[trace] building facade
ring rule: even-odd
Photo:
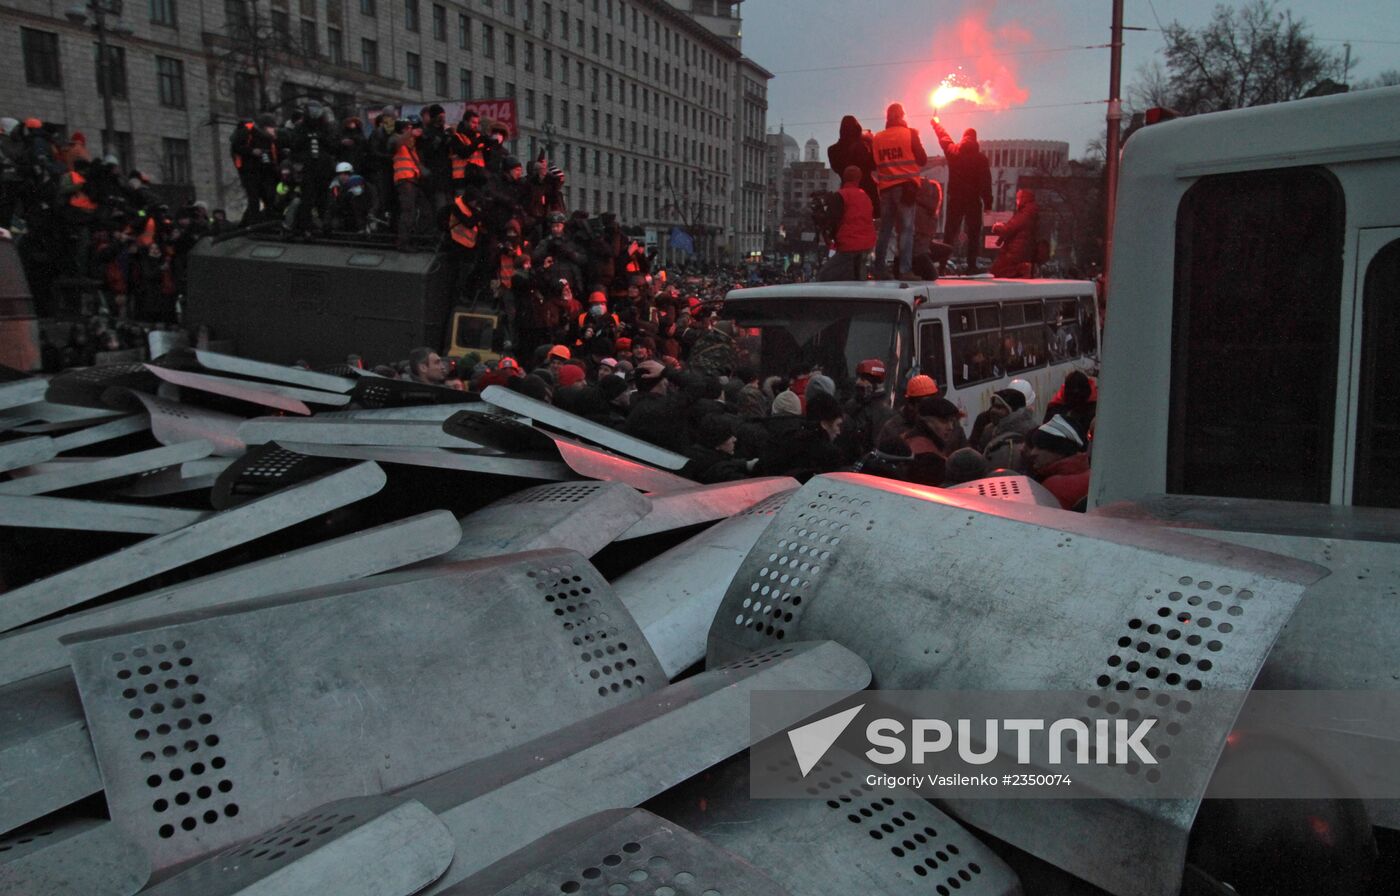
[[[1069,161],[1069,146],[1067,142],[1041,140],[983,140],[979,145],[990,163],[994,205],[985,212],[1014,211],[1016,186],[1023,176],[1046,176],[1063,172]],[[948,175],[946,159],[941,151],[934,145],[929,153],[929,163],[923,172],[925,176],[939,181],[946,191]]]
[[[624,223],[656,232],[663,258],[670,258],[667,236],[673,226],[693,234],[698,253],[715,260],[735,257],[739,233],[753,229],[753,215],[742,216],[747,141],[765,128],[767,71],[741,60],[739,4],[700,0],[127,0],[90,0],[87,22],[72,22],[54,2],[11,0],[0,12],[0,50],[24,64],[0,85],[0,115],[35,116],[88,136],[91,150],[98,151],[104,118],[92,5],[103,4],[113,112],[109,148],[127,168],[141,169],[159,183],[191,184],[199,197],[236,215],[243,200],[226,147],[237,120],[268,108],[281,116],[308,99],[322,100],[342,117],[383,105],[512,98],[516,101],[519,133],[513,149],[521,157],[546,149],[566,172],[570,208],[615,212]]]
[[[733,219],[731,228],[736,259],[750,259],[762,254],[768,224],[768,151],[766,139],[767,84],[773,75],[746,57],[742,57],[736,67],[737,79],[735,93],[738,100],[738,114],[735,120],[735,158],[737,163],[734,178]]]

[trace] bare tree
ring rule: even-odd
[[[289,16],[274,12],[269,0],[225,0],[226,22],[223,31],[206,38],[210,45],[210,68],[220,94],[238,105],[255,107],[259,111],[270,111],[289,102],[327,97],[332,81],[321,69],[326,66],[314,41],[308,46],[292,33]],[[285,96],[281,79],[292,73],[298,80],[296,97]]]
[[[1390,69],[1380,73],[1377,77],[1356,82],[1352,87],[1353,90],[1361,90],[1400,85],[1400,70]]]
[[[1165,27],[1165,69],[1150,67],[1139,72],[1139,79],[1130,92],[1135,101],[1147,105],[1166,105],[1185,115],[1261,105],[1300,98],[1325,79],[1342,76],[1342,62],[1337,53],[1318,46],[1305,24],[1271,0],[1255,0],[1239,8],[1217,6],[1210,22],[1197,30],[1175,22]]]

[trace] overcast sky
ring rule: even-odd
[[[943,76],[963,64],[965,71],[980,64],[968,57],[969,33],[952,27],[970,11],[986,13],[986,43],[997,56],[981,58],[981,66],[1006,66],[1004,92],[1024,91],[1024,101],[1003,112],[947,110],[942,121],[951,129],[974,126],[984,139],[1051,139],[1069,141],[1073,157],[1081,155],[1088,140],[1104,129],[1104,99],[1108,96],[1109,50],[1082,48],[1109,43],[1112,3],[1106,0],[876,0],[748,0],[743,3],[743,52],[777,75],[769,85],[768,125],[774,131],[781,122],[800,144],[813,135],[824,146],[834,141],[841,116],[854,113],[867,128],[880,129],[888,102],[903,101],[927,145],[931,145],[928,94]],[[1313,35],[1341,53],[1345,39],[1352,42],[1352,81],[1370,78],[1387,69],[1400,69],[1400,2],[1390,0],[1299,0],[1279,4],[1309,25]],[[1193,27],[1209,21],[1216,0],[1126,0],[1124,24],[1152,29],[1125,34],[1124,71],[1125,97],[1140,65],[1160,56],[1163,41],[1158,26],[1176,20]]]

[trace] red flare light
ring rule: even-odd
[[[989,109],[1003,109],[1024,103],[1030,93],[1019,84],[1014,66],[1014,50],[1031,45],[1032,34],[1014,21],[994,28],[988,25],[988,11],[967,13],[952,28],[942,31],[935,43],[935,54],[944,58],[957,58],[965,61],[956,70],[947,74],[929,95],[930,106],[939,111],[959,102]]]

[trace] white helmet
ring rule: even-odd
[[[335,174],[348,173],[353,173],[354,169],[351,163],[342,161],[335,166]]]
[[[1020,378],[1015,378],[1009,383],[1009,387],[1017,390],[1022,393],[1025,398],[1026,407],[1030,407],[1034,405],[1036,398],[1036,394],[1032,386],[1027,380]]]

